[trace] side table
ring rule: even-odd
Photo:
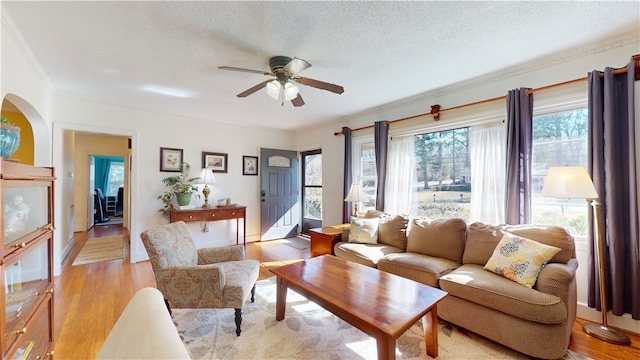
[[[239,244],[239,220],[243,219],[243,245],[246,245],[246,206],[236,205],[237,206],[212,207],[204,209],[200,208],[185,210],[179,210],[175,209],[170,212],[170,222],[183,221],[185,222],[229,220],[236,219],[236,244]]]
[[[342,234],[344,229],[349,227],[351,224],[341,224],[332,226],[319,228],[310,229],[309,231],[311,239],[310,243],[310,256],[313,257],[328,254],[335,255],[333,248],[335,244],[342,240]]]

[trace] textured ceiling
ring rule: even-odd
[[[7,14],[58,91],[100,101],[221,122],[294,130],[333,120],[369,109],[623,33],[640,30],[640,2],[247,2],[28,2],[3,0],[2,5],[3,17]],[[307,104],[296,109],[288,102],[283,107],[261,90],[246,98],[239,98],[235,95],[267,79],[265,75],[218,70],[223,65],[269,71],[268,59],[275,55],[298,56],[314,65],[299,75],[341,85],[346,91],[341,95],[301,85],[300,93]]]

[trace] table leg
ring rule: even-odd
[[[284,319],[285,315],[287,289],[287,288],[282,279],[278,276],[276,280],[277,287],[276,292],[277,290],[276,307],[276,320],[279,321]]]
[[[396,340],[387,336],[382,335],[376,339],[377,343],[377,350],[378,360],[395,360],[396,356],[395,354],[396,350]]]
[[[422,318],[424,333],[425,342],[427,355],[431,356],[432,358],[436,358],[438,355],[438,326],[437,309],[437,305],[434,305],[429,312],[426,313]]]

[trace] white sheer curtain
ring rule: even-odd
[[[411,201],[415,170],[415,159],[414,136],[410,136],[393,136],[390,142],[387,158],[387,178],[385,190],[385,212],[391,214],[410,214]]]
[[[505,222],[505,188],[506,178],[505,163],[506,151],[505,128],[502,122],[488,124],[471,127],[470,134],[471,172],[471,201],[470,222],[480,221],[489,224],[501,224]]]

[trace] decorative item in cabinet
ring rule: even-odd
[[[0,189],[2,201],[2,212],[0,216],[0,223],[3,229],[3,240],[4,248],[2,252],[2,257],[22,247],[42,234],[53,229],[52,203],[53,199],[53,168],[38,168],[27,165],[4,161],[0,158],[1,184]]]
[[[4,307],[5,311],[0,311],[0,352],[3,360],[10,359],[42,359],[51,356],[54,344],[53,331],[53,283],[52,270],[53,222],[53,186],[54,182],[53,169],[38,167],[0,160],[0,225],[3,229],[0,265],[0,287],[5,291],[0,294],[0,306]]]

